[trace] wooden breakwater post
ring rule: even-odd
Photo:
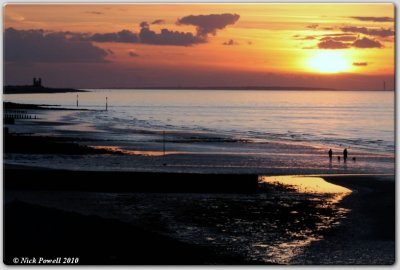
[[[165,158],[165,153],[166,149],[165,144],[165,131],[163,131],[163,155]]]

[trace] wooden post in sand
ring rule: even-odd
[[[165,131],[163,131],[163,156],[165,156]]]
[[[79,105],[78,98],[78,93],[76,96],[77,100],[76,98],[76,107],[80,106]]]
[[[108,111],[108,97],[106,97],[106,111]]]

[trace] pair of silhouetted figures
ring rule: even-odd
[[[346,147],[343,152],[343,158],[346,163],[348,156],[348,152]],[[331,148],[328,152],[329,155],[329,159],[332,160],[333,154],[333,152]],[[337,158],[339,162],[341,158],[341,157],[339,155]],[[355,159],[357,158],[353,157],[353,161],[357,160]]]

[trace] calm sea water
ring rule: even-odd
[[[168,90],[90,90],[90,92],[79,93],[79,108],[95,109],[100,111],[77,113],[78,120],[108,132],[102,133],[105,138],[117,134],[129,137],[132,130],[145,129],[143,130],[202,132],[257,142],[271,141],[292,142],[328,147],[348,147],[364,151],[394,153],[394,92],[334,91],[242,91]],[[77,93],[54,94],[5,95],[3,100],[26,103],[60,105],[66,107],[76,108]],[[103,111],[108,97],[108,112]]]

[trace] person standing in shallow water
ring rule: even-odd
[[[347,148],[345,148],[343,152],[343,157],[345,162],[347,160],[348,152],[347,153]]]
[[[328,152],[329,158],[331,161],[332,159],[332,157],[333,153],[331,148]]]

